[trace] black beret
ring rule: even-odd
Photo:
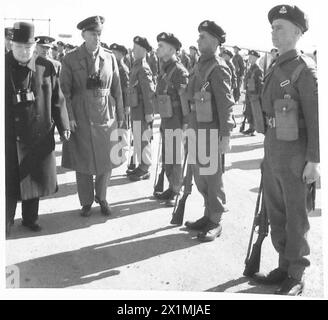
[[[219,40],[220,44],[224,43],[225,41],[226,34],[223,29],[219,26],[213,21],[205,20],[199,25],[198,29],[199,33],[201,31],[205,31],[207,32]]]
[[[5,30],[5,38],[10,39],[8,40],[12,40],[13,36],[13,28],[6,27]]]
[[[13,33],[13,37],[12,41],[20,43],[32,44],[35,43],[34,34],[34,24],[26,22],[17,22],[14,24]]]
[[[194,50],[198,52],[198,50],[195,46],[191,46],[188,48]]]
[[[260,57],[260,55],[257,51],[253,50],[249,50],[248,53],[248,55],[250,55],[254,56],[258,58]]]
[[[58,50],[58,45],[57,44],[53,44],[52,47],[53,50]]]
[[[274,20],[281,19],[287,20],[299,27],[301,29],[302,33],[305,33],[308,29],[308,19],[303,11],[300,10],[297,6],[283,5],[278,5],[271,9],[268,14],[268,19],[271,24]]]
[[[65,46],[65,43],[61,41],[58,41],[57,44],[59,46]]]
[[[36,39],[35,40],[38,45],[46,46],[48,47],[52,47],[52,43],[56,40],[54,38],[46,36],[38,36],[34,38]]]
[[[233,54],[230,50],[226,49],[222,52],[222,54],[226,54],[227,55],[231,58],[233,57]]]
[[[86,31],[84,30],[89,30],[93,31],[94,30],[99,31],[97,30],[102,30],[103,24],[105,20],[104,17],[100,16],[93,16],[88,18],[78,23],[76,27],[80,30]]]
[[[152,48],[148,42],[148,40],[146,38],[138,36],[136,36],[135,38],[134,36],[133,42],[142,47],[148,52],[149,52],[153,49]]]
[[[109,49],[112,50],[118,51],[122,53],[124,55],[125,55],[129,52],[128,51],[125,46],[117,44],[118,43],[114,43],[110,45]]]
[[[167,43],[171,45],[178,51],[181,49],[182,45],[180,41],[171,33],[162,32],[157,36],[157,40],[158,42],[162,41]]]

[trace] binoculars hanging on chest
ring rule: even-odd
[[[20,103],[32,102],[35,101],[35,97],[33,91],[32,91],[29,89],[20,89],[22,90],[17,90],[15,94],[13,96],[13,104],[16,105]]]
[[[96,89],[101,88],[102,84],[102,82],[99,75],[97,74],[92,74],[94,75],[90,75],[87,79],[87,83],[86,85],[87,89]]]

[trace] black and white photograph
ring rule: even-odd
[[[215,0],[189,1],[105,1],[72,0],[66,1],[14,0],[4,2],[1,19],[4,32],[1,86],[1,157],[2,230],[1,248],[6,275],[1,292],[5,299],[28,296],[34,299],[79,299],[91,296],[106,299],[205,299],[203,304],[161,310],[180,316],[189,314],[195,317],[209,314],[205,301],[227,299],[305,299],[328,299],[327,274],[327,196],[325,169],[325,110],[327,105],[324,64],[325,57],[322,6],[317,1],[219,1]],[[128,304],[117,309],[116,315],[138,315]],[[146,318],[159,311],[146,308],[139,313]]]

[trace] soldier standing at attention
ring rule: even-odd
[[[5,154],[6,208],[6,236],[10,235],[10,229],[14,222],[15,213],[18,201],[22,201],[22,225],[35,232],[40,231],[42,227],[37,223],[40,197],[51,195],[58,190],[56,174],[56,164],[54,130],[56,125],[62,140],[68,140],[70,135],[68,115],[63,94],[53,64],[44,58],[35,56],[34,24],[18,21],[14,26],[12,51],[6,54],[5,59]]]
[[[234,46],[233,48],[235,54],[232,59],[232,63],[234,64],[236,72],[237,80],[237,86],[234,90],[234,99],[237,104],[240,98],[240,90],[245,70],[245,64],[242,57],[239,53],[241,49],[237,46]]]
[[[165,170],[169,183],[169,188],[163,192],[154,195],[160,200],[166,200],[167,206],[174,206],[174,202],[175,198],[179,193],[182,183],[182,168],[184,152],[182,130],[187,126],[190,110],[186,99],[180,98],[181,95],[185,95],[188,79],[188,72],[181,62],[178,61],[177,54],[181,47],[181,42],[171,33],[162,32],[157,37],[158,45],[157,54],[163,61],[162,70],[158,80],[156,91],[157,102],[161,119],[162,144],[164,148],[163,158],[164,162]],[[171,137],[175,129],[181,129],[177,133],[176,138],[173,138],[173,142],[171,146],[166,145],[166,135],[169,136],[168,130],[172,130]],[[174,161],[169,163],[165,160],[170,158]],[[170,152],[171,157],[167,156]]]
[[[132,124],[134,149],[134,157],[136,157],[134,163],[139,163],[139,166],[132,170],[127,170],[127,174],[130,180],[137,181],[150,178],[150,174],[149,169],[151,165],[151,146],[152,126],[154,115],[154,108],[153,104],[155,88],[153,81],[152,73],[146,59],[146,54],[152,50],[146,38],[137,36],[133,39],[134,43],[133,50],[134,60],[133,65],[130,71],[130,79],[128,93],[128,104],[130,108]]]
[[[225,210],[222,197],[224,191],[222,177],[221,158],[221,154],[230,151],[230,135],[234,125],[232,118],[232,108],[234,104],[231,93],[231,76],[230,71],[224,60],[216,55],[217,47],[225,42],[225,31],[213,21],[205,20],[198,27],[199,34],[198,45],[201,55],[188,84],[188,95],[191,101],[190,128],[194,129],[196,136],[196,161],[192,166],[194,179],[198,189],[204,199],[204,204],[205,208],[203,217],[194,222],[187,221],[185,225],[189,229],[200,231],[197,238],[201,241],[212,241],[219,237],[222,231],[221,220],[222,214]],[[210,158],[210,164],[217,163],[212,172],[204,173],[203,169],[207,166],[203,164],[199,160],[200,156],[199,145],[205,145],[203,153],[210,154],[211,139],[210,134],[219,140],[214,144],[214,149]],[[202,139],[199,128],[206,132],[206,140],[199,143],[198,139]]]
[[[111,152],[114,142],[110,141],[111,134],[116,117],[120,128],[124,118],[122,96],[118,67],[114,54],[100,45],[100,39],[103,27],[104,18],[100,16],[94,16],[81,21],[76,27],[82,31],[82,36],[85,41],[81,46],[65,55],[60,76],[62,89],[66,99],[72,134],[70,141],[63,144],[62,166],[76,171],[76,176],[78,195],[82,207],[81,216],[86,217],[91,215],[91,208],[94,201],[100,204],[102,214],[107,216],[112,213],[106,199],[107,183],[114,165],[111,156]]]
[[[250,100],[253,95],[259,96],[261,92],[262,86],[263,77],[263,73],[259,66],[257,62],[260,56],[258,52],[254,50],[250,50],[248,54],[249,56],[249,60],[250,66],[245,76],[244,84],[245,82],[246,95],[245,100],[246,104],[245,113],[244,113],[248,123],[249,123],[249,127],[246,131],[242,131],[243,134],[248,135],[254,136],[255,131],[253,114]]]
[[[272,38],[273,44],[279,51],[279,56],[269,70],[265,78],[262,94],[262,107],[266,117],[267,129],[264,142],[263,183],[264,201],[270,222],[272,243],[279,255],[278,267],[267,274],[258,273],[253,276],[257,281],[271,285],[275,284],[280,286],[275,294],[288,295],[300,295],[304,287],[303,273],[310,264],[308,257],[310,250],[307,238],[309,229],[307,197],[310,185],[319,178],[319,161],[318,95],[316,70],[314,61],[310,58],[301,54],[296,48],[298,42],[301,37],[308,29],[308,21],[305,14],[297,6],[279,5],[270,10],[268,16],[269,21],[272,26]]]
[[[231,51],[227,49],[223,49],[221,54],[223,59],[224,59],[231,72],[231,84],[232,92],[237,86],[237,78],[235,68],[231,61],[231,60],[233,57],[233,55]]]

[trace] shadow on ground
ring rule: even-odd
[[[63,288],[90,283],[96,280],[107,278],[124,273],[124,270],[117,270],[117,268],[130,267],[129,265],[167,253],[192,247],[200,243],[193,240],[186,234],[174,234],[145,239],[139,239],[173,227],[166,227],[125,238],[119,239],[82,248],[78,250],[60,253],[34,259],[16,264],[20,271],[20,288]]]
[[[69,231],[87,228],[93,225],[105,223],[109,220],[120,218],[131,215],[150,211],[165,207],[165,205],[148,197],[139,198],[111,203],[110,204],[112,211],[112,216],[108,217],[101,215],[99,204],[92,207],[92,215],[89,217],[80,217],[80,210],[74,210],[58,212],[40,215],[38,221],[42,227],[42,231],[37,233],[31,232],[21,225],[21,219],[16,219],[9,239],[16,239],[33,237],[49,235],[67,232]],[[170,219],[168,215],[168,224]]]

